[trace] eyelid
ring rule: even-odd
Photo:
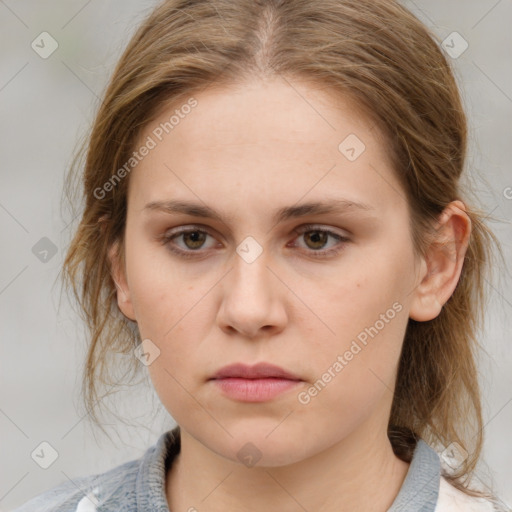
[[[205,249],[198,249],[197,251],[189,250],[173,247],[172,242],[174,239],[179,237],[180,235],[192,232],[198,232],[203,233],[215,239],[216,237],[211,232],[212,228],[203,225],[193,224],[187,224],[189,225],[180,226],[166,231],[162,234],[155,237],[161,243],[169,248],[173,252],[181,256],[194,256],[198,258],[201,253],[204,253]]]
[[[298,234],[302,234],[307,231],[322,231],[344,238],[348,238],[352,235],[346,230],[342,230],[341,233],[335,230],[340,228],[335,228],[323,224],[313,223],[304,224],[294,229],[294,232]]]
[[[156,237],[162,244],[168,246],[169,250],[181,257],[201,259],[201,257],[206,257],[204,253],[210,249],[186,250],[173,246],[172,240],[185,233],[196,232],[200,232],[212,237],[216,237],[211,233],[212,228],[208,226],[197,224],[188,224],[173,229],[171,234],[169,230]],[[327,258],[332,255],[333,256],[337,254],[344,249],[344,245],[351,241],[350,236],[347,231],[345,235],[337,232],[332,227],[319,224],[302,224],[292,231],[298,236],[309,231],[314,231],[323,232],[338,240],[339,243],[334,248],[318,250],[311,250],[303,249],[303,252],[307,252],[307,256],[315,258]]]
[[[326,233],[331,237],[334,238],[339,242],[335,246],[329,249],[316,250],[311,250],[303,249],[306,253],[306,257],[309,257],[326,260],[337,255],[345,249],[345,245],[351,241],[350,236],[336,232],[332,227],[319,224],[306,224],[298,227],[293,231],[299,236],[309,231],[316,232],[314,231]]]
[[[341,234],[334,230],[340,228],[334,228],[330,226],[318,223],[306,223],[308,224],[303,224],[293,229],[293,232],[297,234],[302,234],[306,231],[311,230],[316,230],[323,231],[340,236],[341,237],[348,238],[353,234],[346,230],[342,230]],[[188,232],[196,230],[206,233],[213,237],[212,231],[217,231],[209,226],[200,224],[188,224],[186,225],[180,226],[171,229],[173,230],[172,236],[180,234],[184,232]],[[167,236],[168,230],[162,235],[156,238],[162,238],[162,236]],[[220,234],[221,238],[225,238]]]

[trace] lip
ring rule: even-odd
[[[217,371],[211,379],[234,378],[253,379],[276,378],[299,381],[301,380],[299,377],[275,365],[266,362],[262,362],[251,366],[241,363],[237,363],[226,366]]]
[[[238,363],[222,367],[210,380],[225,395],[234,400],[246,402],[262,402],[270,400],[278,395],[299,385],[303,381],[299,377],[275,365],[267,363],[260,363],[250,366],[241,363]]]

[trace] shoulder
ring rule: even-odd
[[[148,448],[142,457],[128,461],[106,472],[67,480],[59,485],[33,498],[11,512],[93,512],[97,510],[103,512],[134,512],[139,509],[163,512],[168,512],[165,490],[165,475],[166,463],[171,463],[173,458],[180,451],[180,432],[178,427],[173,430],[163,433],[154,445]]]
[[[418,511],[443,512],[512,512],[510,508],[504,504],[495,496],[489,499],[474,497],[467,494],[451,485],[446,477],[445,469],[441,470],[441,460],[439,454],[428,444],[420,439],[416,444],[407,475],[396,498],[388,512]]]
[[[494,512],[498,509],[495,509],[491,501],[483,498],[479,498],[468,495],[452,486],[444,477],[441,477],[440,482],[438,500],[435,512]]]
[[[108,502],[116,506],[113,510],[130,510],[129,505],[135,502],[135,485],[140,459],[135,459],[102,473],[79,477],[64,482],[34,497],[11,512],[90,512],[95,511],[98,504]]]

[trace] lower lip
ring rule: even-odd
[[[301,381],[292,380],[281,378],[265,378],[257,379],[235,378],[220,378],[212,381],[221,389],[224,394],[233,399],[248,402],[261,402],[269,400],[284,392],[297,386]]]

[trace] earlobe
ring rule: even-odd
[[[450,203],[445,209],[439,218],[434,238],[428,249],[425,257],[422,261],[422,266],[420,274],[420,281],[414,291],[409,314],[410,318],[417,321],[427,321],[436,318],[440,313],[444,305],[452,295],[459,280],[471,232],[471,221],[466,212],[463,202],[458,200]]]
[[[420,277],[420,282],[413,292],[413,297],[409,313],[409,317],[414,320],[422,322],[430,320],[438,316],[442,308],[442,304],[439,304],[435,290],[435,285],[433,277],[434,274],[431,261],[422,259],[420,272],[418,273]]]
[[[111,272],[111,276],[117,288],[117,300],[118,306],[123,315],[132,321],[136,321],[136,319],[127,282],[126,277],[119,260],[118,244],[117,242],[111,246],[108,251],[108,256]]]
[[[437,317],[441,312],[443,305],[439,303],[435,294],[431,293],[423,293],[419,292],[414,298],[411,307],[409,315],[410,318],[417,321],[422,322],[431,320]]]

